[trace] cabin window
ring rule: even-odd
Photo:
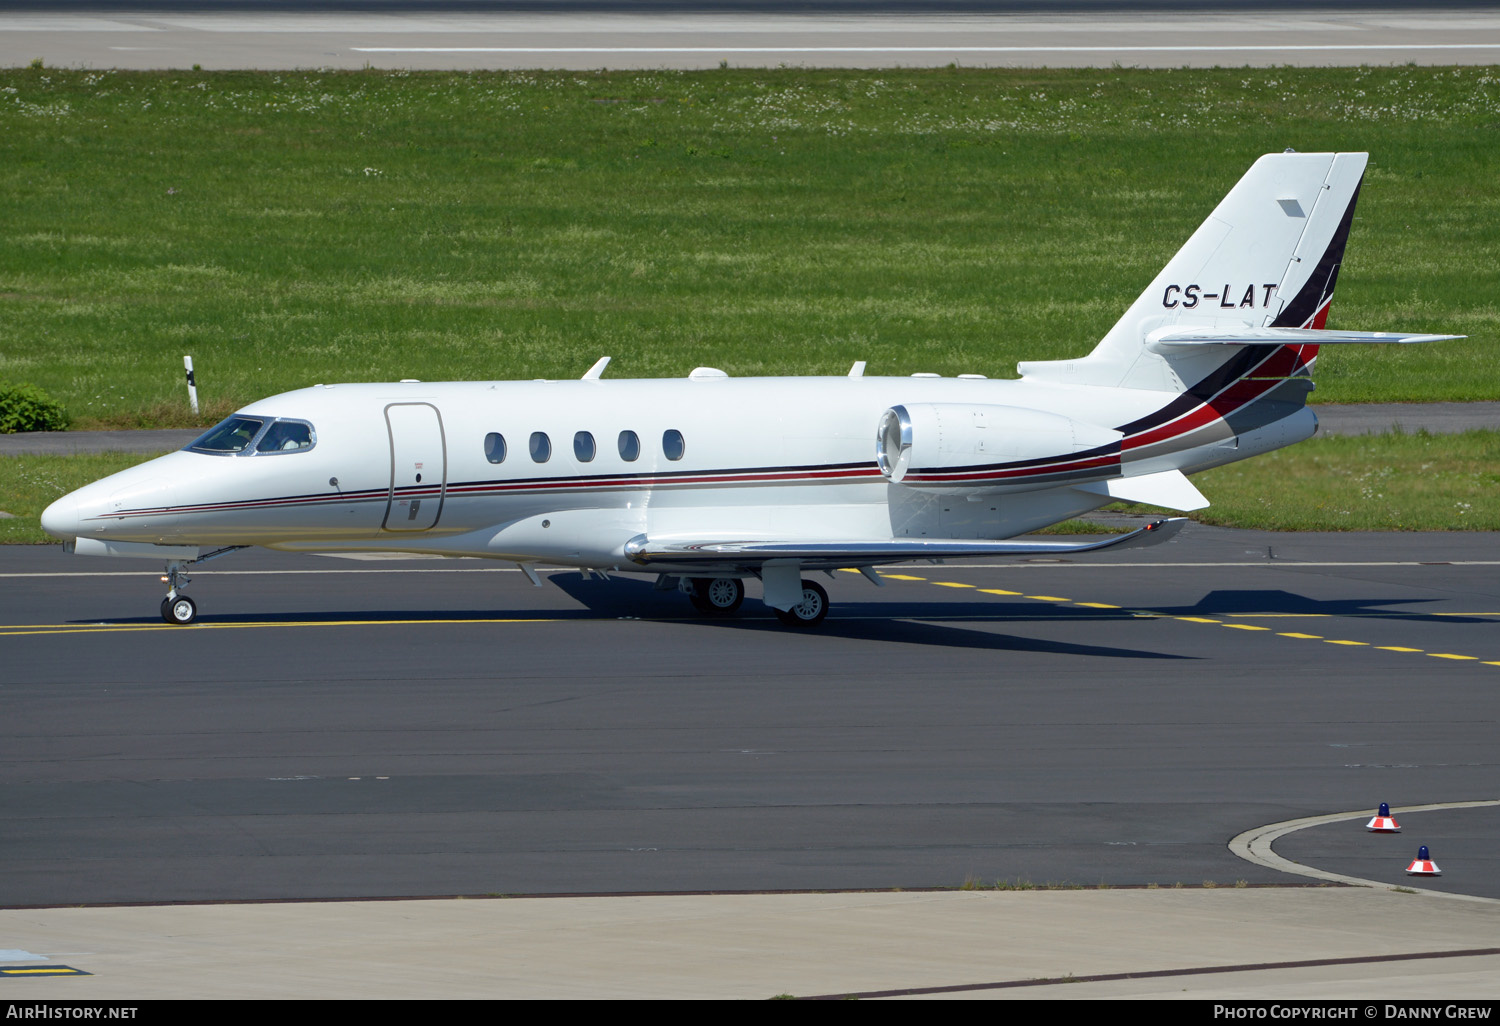
[[[580,462],[589,463],[596,457],[596,446],[595,441],[591,433],[587,431],[580,431],[575,434],[573,444],[576,459]]]
[[[497,432],[490,432],[484,438],[484,453],[489,463],[494,464],[504,463],[507,453],[507,447],[503,435]]]
[[[256,445],[256,452],[264,454],[302,451],[312,448],[315,443],[315,437],[312,425],[304,421],[279,419],[266,429]]]
[[[248,447],[265,425],[265,420],[235,415],[226,419],[206,432],[185,448],[192,451],[222,455],[242,452]]]
[[[675,429],[669,429],[663,434],[662,445],[664,454],[668,460],[677,461],[683,458],[685,451],[685,443],[682,433]]]
[[[626,430],[620,432],[618,439],[618,449],[621,459],[627,462],[632,462],[638,460],[640,453],[640,443],[638,435],[634,431]]]
[[[529,444],[529,449],[532,460],[537,463],[546,463],[551,457],[551,445],[549,437],[546,433],[538,431],[531,434]]]

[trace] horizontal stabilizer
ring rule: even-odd
[[[738,541],[692,542],[681,540],[653,541],[641,534],[624,545],[625,556],[637,564],[717,564],[752,567],[771,561],[795,561],[810,569],[846,566],[855,563],[866,566],[926,559],[1083,553],[1110,548],[1121,549],[1155,544],[1169,540],[1188,522],[1184,517],[1160,520],[1130,533],[1087,542],[1071,542],[1024,539],[992,541],[962,539],[934,540],[903,538],[874,542],[804,541]]]
[[[1076,490],[1107,496],[1116,500],[1141,503],[1182,511],[1189,511],[1207,507],[1210,503],[1180,470],[1170,470],[1152,474],[1128,477],[1119,477],[1077,486]]]
[[[1370,332],[1284,327],[1241,328],[1227,330],[1212,328],[1173,328],[1154,331],[1148,337],[1148,347],[1156,350],[1209,345],[1262,346],[1356,344],[1414,344],[1459,339],[1467,336],[1394,332]]]

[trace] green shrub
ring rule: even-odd
[[[36,386],[28,384],[11,385],[0,381],[0,433],[58,430],[66,429],[69,419],[63,406]]]

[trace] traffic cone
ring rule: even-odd
[[[1427,845],[1421,845],[1417,857],[1406,869],[1407,875],[1441,876],[1441,872],[1431,859]]]
[[[1401,831],[1401,827],[1391,816],[1388,803],[1381,802],[1378,812],[1367,824],[1367,832],[1396,833]]]

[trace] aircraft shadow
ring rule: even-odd
[[[841,602],[835,602],[829,619],[805,634],[862,641],[1004,651],[1021,651],[1114,658],[1173,659],[1194,658],[1170,653],[1063,642],[976,630],[974,626],[1022,618],[1040,621],[1070,619],[1099,621],[1100,615],[1060,616],[1054,607],[946,602]],[[694,610],[681,593],[657,591],[652,584],[636,580],[603,582],[555,575],[552,583],[585,606],[592,615],[626,618],[679,619],[718,629],[783,633],[795,629],[784,627],[757,599],[748,597],[740,612],[731,616],[706,616]],[[950,624],[935,622],[947,619],[961,621]]]
[[[1290,616],[1317,616],[1382,619],[1430,622],[1435,619],[1460,624],[1493,622],[1492,618],[1468,616],[1436,616],[1427,612],[1381,608],[1387,606],[1424,604],[1439,600],[1422,598],[1359,598],[1328,600],[1318,600],[1282,590],[1215,590],[1191,606],[1152,606],[1153,610],[1170,615],[1213,616],[1259,614],[1280,614]]]
[[[1026,652],[1127,659],[1196,659],[1168,652],[1045,639],[993,631],[993,624],[1022,621],[1040,623],[1077,622],[1079,626],[1134,618],[1126,611],[1076,610],[1035,603],[924,601],[835,602],[833,614],[818,627],[805,631],[783,626],[757,598],[748,598],[740,613],[730,616],[707,616],[693,609],[686,596],[674,591],[657,591],[651,582],[617,578],[606,581],[556,573],[549,582],[583,608],[545,604],[497,606],[480,609],[397,609],[283,610],[261,613],[207,613],[200,622],[205,626],[264,625],[410,624],[500,620],[595,621],[605,619],[676,621],[716,630],[759,632],[810,638],[827,637],[859,641],[1007,652]],[[158,617],[118,617],[110,622],[124,626],[162,625]]]

